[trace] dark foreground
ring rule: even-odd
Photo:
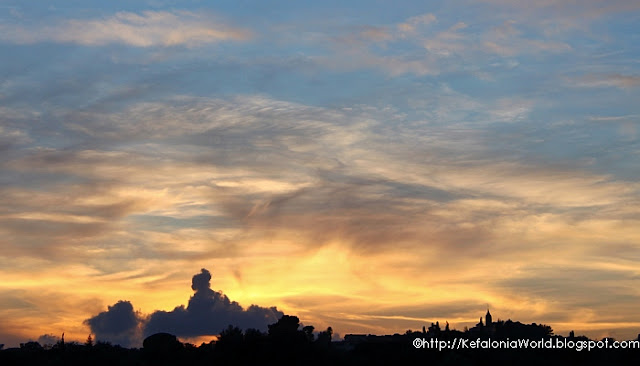
[[[323,344],[290,340],[280,343],[263,340],[233,343],[203,344],[199,347],[177,343],[161,342],[138,349],[128,349],[104,343],[91,345],[68,344],[63,346],[57,345],[48,349],[27,344],[20,348],[0,351],[0,365],[403,365],[418,364],[441,365],[637,365],[640,361],[640,349],[615,350],[611,349],[585,350],[508,349],[492,350],[464,349],[458,350],[416,349],[405,334],[394,341],[384,342],[364,342],[354,345],[343,342],[334,342]]]
[[[222,331],[217,342],[204,343],[199,346],[181,342],[173,335],[166,333],[153,334],[145,339],[142,348],[126,348],[103,342],[94,343],[90,337],[85,344],[59,342],[52,346],[42,346],[36,342],[21,344],[20,348],[0,349],[0,365],[261,365],[412,365],[417,364],[442,365],[640,365],[640,344],[636,341],[618,343],[611,339],[596,341],[583,337],[563,337],[554,335],[550,327],[534,323],[529,325],[509,321],[489,322],[492,326],[476,327],[464,332],[448,329],[440,330],[439,324],[434,324],[427,330],[387,336],[346,335],[344,341],[332,342],[332,329],[315,333],[312,326],[300,327],[298,317],[284,315],[277,323],[270,325],[267,333],[249,329],[245,331],[231,326]],[[501,346],[501,349],[486,349],[488,345]],[[529,342],[524,347],[523,340]]]

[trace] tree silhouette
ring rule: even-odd
[[[274,324],[268,325],[268,332],[269,336],[276,338],[288,337],[295,336],[297,332],[300,325],[299,322],[299,318],[296,316],[284,315]]]
[[[240,343],[243,341],[244,337],[242,329],[233,325],[229,325],[228,327],[221,331],[218,342],[219,344],[230,343]]]
[[[44,349],[38,342],[34,341],[30,341],[25,343],[20,343],[20,349],[29,352],[36,352],[43,351]]]
[[[317,344],[327,346],[330,344],[333,335],[333,331],[331,327],[328,327],[327,330],[323,331],[319,333],[316,342]]]
[[[156,333],[144,339],[143,344],[143,349],[146,355],[152,359],[175,358],[180,356],[184,348],[183,344],[178,340],[176,336],[168,333]]]
[[[303,331],[309,342],[313,342],[314,340],[314,336],[313,332],[315,328],[314,327],[310,325],[311,326],[307,326],[303,327]]]

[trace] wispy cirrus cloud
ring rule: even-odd
[[[98,19],[75,19],[63,20],[53,24],[36,25],[26,26],[18,24],[0,24],[1,33],[0,38],[6,42],[22,44],[30,44],[40,42],[74,43],[89,46],[99,46],[109,44],[124,44],[137,47],[148,47],[155,46],[166,47],[182,45],[189,46],[194,46],[225,41],[243,41],[251,38],[251,31],[231,26],[223,23],[210,14],[197,13],[186,11],[145,11],[141,13],[119,12],[111,16]]]
[[[640,86],[640,75],[629,75],[614,73],[609,74],[588,74],[578,77],[566,79],[570,86],[589,88],[602,88],[613,87],[623,89],[628,89]]]

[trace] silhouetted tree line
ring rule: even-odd
[[[145,339],[141,349],[129,349],[101,341],[94,342],[90,335],[84,343],[60,341],[51,346],[43,346],[37,342],[32,341],[21,344],[19,348],[0,349],[0,365],[401,365],[418,364],[441,365],[616,365],[637,364],[640,359],[640,349],[604,349],[578,352],[572,349],[501,349],[497,350],[467,349],[440,350],[414,347],[413,341],[417,339],[447,341],[455,339],[528,339],[535,340],[564,338],[553,334],[552,327],[541,324],[524,324],[510,320],[493,322],[484,327],[476,327],[462,331],[450,329],[448,322],[442,330],[438,322],[421,331],[408,330],[404,333],[384,336],[366,335],[347,335],[344,341],[332,342],[332,327],[318,333],[313,326],[301,326],[298,317],[284,315],[276,323],[269,325],[267,333],[254,329],[243,330],[231,325],[221,331],[217,341],[196,345],[180,342],[175,335],[164,333],[153,334]],[[575,337],[572,331],[569,340],[589,340],[583,336]]]

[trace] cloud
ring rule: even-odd
[[[362,39],[366,39],[378,42],[382,42],[387,41],[393,39],[393,36],[385,27],[364,26],[359,35]]]
[[[189,96],[176,96],[160,101],[136,103],[115,113],[97,110],[67,110],[60,113],[66,121],[65,126],[72,130],[103,139],[163,139],[182,136],[204,135],[208,138],[218,137],[214,142],[225,143],[241,142],[244,137],[257,138],[251,135],[246,136],[248,129],[282,141],[293,136],[302,139],[294,143],[301,144],[312,143],[312,137],[325,138],[328,134],[341,144],[339,136],[332,134],[341,124],[336,117],[344,117],[348,125],[353,125],[353,120],[347,113],[257,96],[240,96],[229,99],[201,98]]]
[[[436,15],[429,13],[420,15],[408,18],[406,21],[397,25],[398,30],[404,33],[409,33],[411,34],[415,32],[418,27],[430,24],[437,21]]]
[[[63,111],[61,131],[81,131],[77,138],[100,141],[105,150],[33,148],[5,165],[12,174],[41,173],[39,190],[26,187],[0,190],[7,204],[0,209],[6,224],[0,228],[10,242],[17,237],[31,245],[9,245],[16,253],[68,257],[70,239],[115,250],[121,241],[138,243],[131,248],[141,257],[191,258],[195,255],[235,257],[271,235],[303,237],[298,246],[312,249],[338,239],[364,252],[379,250],[392,241],[415,245],[423,238],[429,238],[431,247],[443,250],[474,246],[470,242],[487,242],[496,236],[495,221],[510,214],[504,209],[520,205],[533,205],[542,211],[552,206],[559,210],[614,205],[633,194],[633,187],[603,175],[594,174],[575,168],[553,169],[543,164],[493,155],[489,147],[506,144],[502,136],[483,137],[494,132],[486,127],[497,122],[511,122],[510,136],[528,119],[535,102],[518,98],[504,98],[488,104],[445,88],[419,108],[429,111],[429,125],[398,124],[399,116],[392,110],[357,108],[350,110],[323,108],[253,96],[219,99],[182,96],[133,104],[116,111]],[[478,197],[491,197],[489,201],[504,204],[487,206],[484,213],[476,209]],[[55,176],[68,177],[56,185]]]
[[[203,268],[200,273],[193,276],[192,283],[192,289],[196,292],[190,299],[187,307],[180,306],[169,312],[163,311],[156,311],[150,315],[144,329],[145,336],[160,332],[167,332],[182,337],[191,337],[203,335],[216,335],[228,325],[234,325],[244,329],[253,328],[266,331],[269,324],[273,324],[285,314],[273,307],[265,308],[255,305],[249,306],[246,310],[236,302],[231,300],[225,295],[220,292],[213,291],[210,287],[211,273]]]
[[[20,130],[11,128],[7,128],[0,125],[0,145],[9,143],[10,141],[16,143],[27,143],[31,141],[28,137],[25,131]],[[7,110],[4,108],[0,108],[0,114]],[[9,117],[5,115],[4,118]]]
[[[531,2],[515,2],[508,0],[474,0],[474,2],[491,4],[506,10],[518,11],[523,17],[528,16],[533,20],[537,20],[537,17],[531,17],[532,13],[544,14],[554,16],[560,16],[586,19],[591,20],[618,13],[634,11],[640,9],[640,5],[633,1],[621,0],[613,0],[603,3],[598,0],[584,0],[579,2],[580,6],[576,6],[576,2],[557,0],[550,0]]]
[[[480,50],[485,53],[499,55],[505,57],[515,57],[523,55],[534,55],[542,53],[559,53],[571,51],[572,47],[567,42],[552,39],[543,35],[538,35],[534,37],[531,33],[525,36],[526,24],[520,23],[513,20],[507,20],[500,25],[493,27],[480,36],[481,44]]]
[[[55,345],[59,340],[60,342],[61,338],[62,337],[51,334],[44,334],[39,337],[38,336],[37,342],[39,343],[43,346],[50,346]]]
[[[315,57],[316,61],[331,67],[346,69],[374,68],[383,70],[393,76],[410,73],[421,76],[446,74],[450,72],[459,73],[462,68],[487,79],[486,72],[475,72],[495,63],[495,57],[512,58],[526,55],[539,57],[572,51],[571,45],[563,40],[552,38],[539,30],[534,31],[524,22],[519,23],[510,19],[505,21],[499,26],[488,27],[484,24],[465,21],[454,22],[437,19],[434,14],[429,13],[411,17],[402,22],[389,25],[371,25],[360,27],[358,31],[332,37],[335,44],[332,55]]]
[[[276,322],[285,314],[274,307],[267,308],[256,305],[251,305],[245,309],[239,304],[220,292],[211,289],[211,274],[208,270],[203,268],[200,273],[193,276],[191,288],[195,293],[189,300],[188,305],[175,307],[172,311],[156,311],[148,315],[144,315],[134,309],[130,301],[119,301],[104,311],[84,321],[90,328],[97,341],[106,341],[128,347],[141,345],[144,337],[161,332],[167,332],[185,338],[219,334],[227,325],[232,325],[247,329],[251,328],[266,331],[268,325]]]
[[[112,16],[100,19],[75,19],[63,21],[53,25],[34,26],[28,27],[18,25],[0,25],[0,39],[9,42],[21,44],[28,44],[47,41],[65,43],[75,43],[88,46],[99,46],[116,43],[139,47],[146,47],[157,46],[166,47],[182,45],[189,46],[194,46],[225,41],[240,41],[247,40],[251,35],[250,31],[225,25],[208,14],[179,11],[170,12],[164,11],[146,11],[139,14],[128,12],[119,12]]]
[[[588,120],[596,122],[610,123],[627,122],[633,122],[637,121],[640,116],[640,114],[633,114],[631,115],[627,115],[605,116],[590,116],[589,115]]]
[[[71,138],[68,146],[25,146],[4,161],[2,179],[29,177],[28,184],[1,185],[0,236],[5,252],[23,258],[56,259],[59,266],[82,262],[91,271],[92,281],[81,282],[84,296],[95,294],[94,279],[100,281],[105,304],[125,297],[148,313],[160,308],[139,324],[141,335],[164,330],[184,337],[217,333],[230,322],[258,328],[279,310],[260,307],[241,307],[240,303],[278,304],[278,309],[303,316],[315,325],[354,330],[384,332],[394,328],[390,317],[405,317],[401,324],[410,328],[420,315],[399,312],[397,304],[428,309],[435,303],[460,303],[472,298],[510,308],[525,296],[507,296],[492,282],[511,277],[521,266],[554,258],[571,258],[580,262],[594,254],[612,261],[622,260],[613,253],[594,253],[596,247],[637,243],[637,184],[578,165],[535,161],[529,156],[497,154],[494,149],[516,150],[510,147],[556,132],[528,122],[538,102],[514,97],[487,101],[437,86],[432,94],[422,95],[421,118],[409,120],[392,108],[353,106],[349,109],[319,107],[256,96],[221,98],[174,96],[143,102],[133,101],[110,111],[90,108],[58,110],[50,132]],[[211,263],[222,270],[216,280],[230,297],[210,289],[210,273],[203,271],[192,278],[193,295],[188,304],[176,307],[172,300],[183,293],[179,278],[189,278],[182,268],[205,267]],[[8,258],[1,275],[14,286],[23,282],[18,273],[33,278],[28,266],[20,269]],[[514,316],[547,306],[538,314],[547,315],[550,298],[540,297],[536,303],[514,306]],[[78,277],[70,271],[45,281],[59,287]],[[476,320],[471,307],[454,315],[457,325]],[[128,327],[110,336],[131,341]],[[556,290],[560,293],[567,283],[558,281]],[[31,289],[45,285],[27,282]],[[92,308],[83,318],[100,311]],[[295,298],[317,300],[309,304]],[[86,339],[84,330],[75,338]]]
[[[633,1],[621,0],[613,0],[604,2],[597,0],[585,0],[577,2],[572,1],[552,0],[529,2],[516,2],[508,0],[475,0],[471,1],[481,6],[476,14],[480,18],[493,18],[510,21],[515,21],[527,27],[530,31],[538,33],[548,37],[561,37],[575,41],[580,38],[586,38],[601,43],[605,38],[607,42],[613,41],[607,38],[612,29],[611,24],[624,19],[627,14],[632,14],[640,9],[640,5]],[[555,46],[562,46],[561,42]],[[611,19],[615,16],[616,20]]]
[[[622,89],[628,89],[640,86],[640,75],[607,74],[589,74],[582,76],[568,79],[569,84],[576,87],[596,88],[603,87],[614,87]]]
[[[133,310],[133,305],[128,301],[118,301],[115,305],[109,306],[107,311],[98,314],[86,320],[85,323],[89,326],[97,341],[106,341],[126,347],[133,347],[141,345],[140,333],[143,320],[139,313]]]

